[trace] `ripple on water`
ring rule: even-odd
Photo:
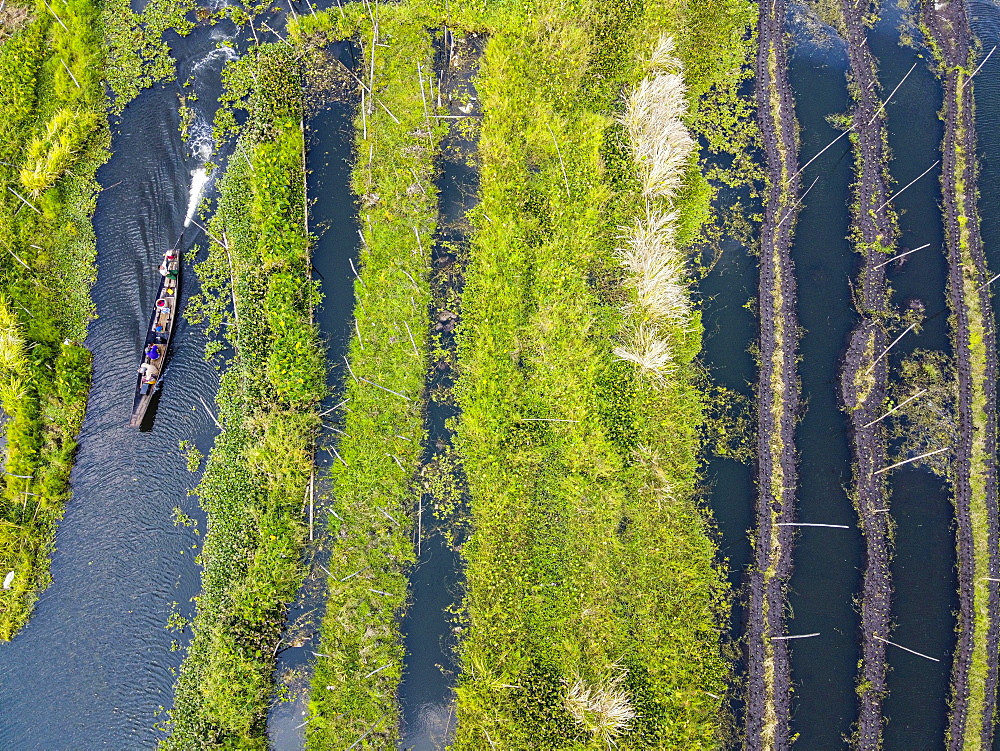
[[[199,539],[189,529],[173,525],[172,510],[177,505],[193,516],[200,516],[195,500],[186,495],[197,479],[187,471],[177,445],[180,439],[194,439],[202,450],[208,449],[216,431],[199,400],[212,404],[218,381],[216,370],[201,360],[202,334],[183,323],[178,328],[153,431],[140,433],[126,427],[146,317],[154,292],[154,270],[161,253],[177,240],[187,204],[191,168],[177,133],[177,88],[161,86],[146,92],[126,108],[113,140],[114,155],[98,176],[108,190],[100,195],[95,221],[98,237],[99,276],[93,292],[99,316],[91,327],[87,342],[94,354],[94,381],[72,480],[74,494],[58,533],[52,569],[54,582],[41,599],[32,622],[11,644],[0,647],[0,747],[14,749],[142,748],[154,746],[159,733],[152,728],[159,705],[170,706],[174,671],[184,653],[169,650],[176,635],[164,629],[173,601],[180,603],[183,614],[190,615],[190,599],[199,589],[199,572],[193,561]],[[210,44],[206,33],[199,30],[184,45]],[[186,271],[185,293],[197,285],[193,272]]]

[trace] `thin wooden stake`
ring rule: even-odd
[[[861,427],[864,428],[869,427],[887,417],[913,400],[926,393],[928,389],[922,389],[921,391],[908,398],[875,420],[872,421]]]
[[[914,322],[903,331],[879,356],[875,358],[865,374],[871,373],[877,363],[912,329],[918,324]]]
[[[875,475],[879,474],[915,461],[950,450],[948,446],[934,451],[929,452],[889,466],[872,473]]]
[[[78,88],[82,88],[79,82],[66,63],[61,57],[60,61],[64,68],[71,78],[77,87]]]
[[[315,469],[313,469],[310,476],[309,491],[309,537],[310,541],[314,540],[314,489]]]
[[[882,209],[923,177],[936,167],[940,162],[940,160],[936,160],[930,167],[888,199],[882,205],[878,207],[877,211]]]
[[[358,377],[358,380],[362,381],[383,390],[398,396],[408,401],[412,401],[409,397],[401,393],[392,390],[382,386],[367,379]]]
[[[42,215],[42,212],[38,209],[12,188],[8,185],[8,190],[21,200],[25,204],[30,208],[36,212],[37,214]]]
[[[920,250],[924,249],[930,246],[930,243],[928,243],[919,247],[905,252],[891,258],[879,264],[874,267],[876,269],[880,268],[894,261],[916,252]]]
[[[406,327],[413,349],[415,355],[419,358],[420,355],[415,343],[413,336],[408,323],[404,319],[404,326]]]
[[[935,662],[940,662],[940,660],[929,656],[883,638],[876,635],[874,638],[887,644],[897,647],[913,654]]]
[[[70,31],[62,20],[50,5],[44,0],[43,3],[47,9],[51,12],[61,26],[68,32]]]
[[[881,105],[871,119],[868,124],[874,121],[886,106],[898,90],[917,66],[917,62],[914,63],[910,70],[908,71],[886,99]]]
[[[387,668],[393,664],[389,663],[385,665],[372,671],[364,676],[365,680],[366,679]]]
[[[977,67],[973,73],[967,79],[963,80],[962,85],[963,86],[978,74],[982,68],[991,57],[996,50],[998,45],[995,45],[983,60]]]
[[[349,466],[346,462],[340,455],[334,447],[330,447],[333,453],[336,457],[338,459],[342,462],[345,467]]]
[[[814,633],[798,635],[778,636],[772,636],[770,640],[788,640],[817,637],[821,635],[819,631]]]
[[[564,179],[565,187],[568,199],[571,197],[570,192],[570,188],[567,174],[559,146],[553,130],[548,122],[546,122],[547,127],[553,140],[556,149]]]

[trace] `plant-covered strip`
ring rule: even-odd
[[[292,601],[305,573],[301,555],[306,530],[301,516],[312,476],[314,444],[319,424],[315,406],[325,393],[324,351],[311,315],[320,293],[311,278],[310,243],[305,230],[304,151],[299,62],[282,43],[255,47],[227,74],[228,84],[249,92],[248,119],[221,183],[218,207],[207,229],[211,240],[208,258],[197,267],[205,295],[193,308],[217,327],[222,322],[233,354],[223,374],[217,398],[220,432],[196,491],[207,516],[207,530],[200,560],[203,570],[190,650],[180,670],[164,749],[221,748],[266,749],[265,718],[273,693],[272,675],[288,602]]]
[[[106,34],[105,44],[108,60],[107,83],[113,95],[111,112],[119,115],[126,105],[143,90],[160,81],[173,80],[175,76],[175,64],[168,44],[163,38],[168,29],[180,35],[188,34],[194,25],[188,16],[196,7],[194,0],[148,0],[140,13],[133,12],[130,0],[101,0],[102,21]]]
[[[789,649],[785,634],[786,589],[792,569],[793,527],[787,525],[795,520],[797,477],[795,426],[800,400],[796,363],[797,338],[796,286],[790,254],[792,238],[798,212],[800,185],[797,166],[798,130],[791,88],[787,78],[786,3],[782,0],[764,0],[760,5],[758,53],[756,67],[756,94],[758,118],[763,139],[767,178],[761,239],[758,304],[760,318],[757,459],[757,489],[755,561],[749,577],[748,628],[748,681],[745,712],[745,742],[748,749],[781,749],[790,746],[790,705],[791,697]]]
[[[886,260],[893,251],[898,233],[895,214],[890,205],[886,120],[875,60],[868,45],[865,19],[870,17],[870,0],[843,0],[840,11],[849,60],[849,89],[852,96],[851,135],[856,177],[853,189],[851,242],[862,259],[855,288],[855,305],[860,317],[852,332],[840,375],[841,401],[850,423],[854,471],[851,492],[865,542],[865,564],[860,602],[861,622],[861,658],[858,677],[859,713],[855,746],[864,749],[881,748],[883,723],[882,704],[887,694],[885,650],[891,627],[891,578],[892,532],[887,475],[882,471],[889,463],[887,457],[888,434],[885,421],[880,419],[887,409],[889,359],[884,356],[889,337],[888,326],[897,319],[892,316],[886,280]]]
[[[360,4],[338,12],[305,17],[292,30],[293,37],[308,45],[352,37],[359,40],[363,54],[355,70],[361,89],[361,105],[356,120],[352,188],[358,199],[362,238],[354,293],[356,334],[349,345],[348,363],[339,363],[343,381],[341,437],[336,447],[328,537],[330,547],[328,597],[313,676],[307,739],[307,748],[390,748],[398,741],[399,714],[396,693],[402,676],[403,652],[398,622],[407,597],[406,570],[414,560],[412,533],[417,497],[413,489],[424,439],[425,375],[429,359],[430,251],[436,227],[435,157],[443,128],[435,119],[436,82],[432,75],[434,52],[430,34],[405,6],[372,6],[372,15]]]
[[[88,294],[95,278],[95,240],[91,222],[98,190],[95,172],[107,157],[108,133],[105,116],[106,99],[101,78],[105,70],[100,5],[90,0],[55,0],[49,3],[7,2],[0,9],[0,223],[0,397],[6,425],[5,471],[0,482],[0,576],[6,581],[0,593],[0,639],[9,640],[26,622],[39,593],[50,582],[49,563],[57,523],[70,496],[69,479],[78,433],[83,421],[91,369],[90,355],[81,345],[95,310]]]
[[[720,742],[727,671],[719,653],[719,619],[725,596],[703,513],[694,499],[701,400],[695,388],[693,357],[699,348],[700,321],[691,309],[660,317],[656,291],[647,286],[652,269],[625,264],[640,235],[652,241],[651,264],[667,261],[658,280],[668,299],[682,274],[661,254],[674,251],[665,221],[650,228],[641,178],[650,167],[687,186],[683,145],[679,165],[634,163],[646,144],[631,138],[625,103],[636,86],[658,87],[664,60],[647,56],[663,30],[682,36],[681,7],[666,4],[574,3],[562,5],[537,2],[530,17],[492,27],[477,86],[485,113],[480,143],[481,193],[462,301],[458,444],[471,490],[472,535],[462,550],[466,565],[465,637],[460,647],[456,748],[653,748],[713,748]],[[682,190],[676,202],[677,228],[690,227],[697,201]],[[651,192],[649,205],[658,219],[663,197]],[[663,91],[651,91],[645,101],[656,106]]]
[[[966,5],[960,0],[941,2],[926,2],[921,10],[924,32],[933,52],[944,89],[942,117],[946,128],[942,145],[942,192],[948,273],[949,323],[958,379],[957,388],[958,428],[950,474],[955,509],[959,592],[958,641],[953,659],[947,744],[950,749],[992,748],[1000,645],[1000,561],[998,557],[997,432],[996,398],[997,358],[995,324],[977,206],[977,173],[973,83],[975,60]]]
[[[436,203],[417,201],[434,153],[422,151],[435,91],[416,69],[427,71],[429,60],[413,49],[408,66],[397,65],[393,46],[412,38],[400,19],[419,29],[443,27],[487,32],[490,40],[477,84],[489,119],[481,139],[482,202],[470,217],[475,233],[469,252],[478,287],[462,295],[475,308],[474,333],[461,324],[458,394],[463,413],[457,443],[463,463],[472,457],[473,511],[478,541],[462,547],[471,578],[459,695],[457,745],[468,747],[540,748],[615,740],[633,747],[714,747],[720,732],[726,671],[718,646],[724,595],[703,513],[693,499],[701,406],[694,379],[700,327],[695,312],[666,328],[676,366],[664,379],[650,378],[612,352],[633,332],[622,311],[638,307],[637,293],[623,283],[622,236],[647,210],[625,128],[614,120],[625,113],[625,92],[654,68],[637,62],[664,30],[676,31],[682,59],[691,63],[691,118],[718,137],[731,124],[712,120],[702,102],[739,79],[747,5],[731,1],[695,10],[681,23],[681,6],[657,4],[642,15],[629,4],[538,7],[410,2],[400,6],[353,7],[299,18],[292,37],[308,43],[353,36],[373,50],[356,72],[367,105],[361,108],[355,179],[365,237],[358,285],[358,331],[345,380],[349,391],[336,480],[337,563],[313,688],[310,745],[382,748],[396,737],[396,692],[401,662],[396,623],[405,588],[400,572],[411,559],[412,546],[385,514],[409,528],[417,495],[410,485],[418,456],[393,437],[416,435],[421,414],[399,398],[418,400],[426,361],[426,309],[413,309],[414,291],[391,271],[423,249],[411,225],[431,227]],[[681,160],[684,179],[674,206],[678,245],[691,242],[708,213],[710,189],[690,160]],[[390,279],[377,290],[391,314],[378,312],[388,344],[363,324],[379,304],[369,276]],[[410,355],[392,337],[412,315]],[[397,417],[372,429],[369,412]],[[583,409],[587,425],[558,422]],[[411,283],[423,284],[425,267],[410,268]],[[509,680],[493,681],[484,671],[509,674]],[[358,368],[376,368],[379,381]],[[526,72],[525,58],[540,66]]]

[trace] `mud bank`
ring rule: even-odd
[[[852,332],[840,375],[841,400],[850,424],[854,472],[852,494],[865,542],[865,563],[860,604],[861,626],[861,656],[858,679],[859,713],[855,742],[858,748],[879,748],[882,736],[882,703],[887,693],[886,641],[890,633],[892,588],[890,562],[892,553],[892,521],[888,511],[888,487],[885,473],[878,474],[887,464],[887,428],[881,418],[886,407],[889,361],[883,354],[889,344],[887,326],[893,322],[886,282],[886,261],[894,250],[898,233],[895,213],[890,206],[886,117],[874,58],[868,46],[864,17],[870,7],[868,0],[843,0],[841,6],[842,26],[850,62],[849,82],[853,100],[851,132],[856,178],[853,190],[851,240],[862,260],[855,286],[855,306],[861,318]]]
[[[797,472],[795,448],[795,424],[800,399],[796,363],[798,332],[795,285],[790,250],[799,201],[800,186],[797,163],[798,131],[791,88],[787,76],[788,63],[785,36],[786,3],[782,0],[770,0],[760,5],[756,98],[768,178],[761,241],[758,301],[760,314],[760,371],[758,380],[757,517],[755,565],[750,574],[748,611],[748,681],[746,703],[746,747],[751,750],[790,747],[790,671],[788,645],[784,637],[787,581],[791,573],[792,527],[786,525],[795,519]]]
[[[950,473],[955,511],[959,593],[958,638],[952,666],[948,749],[991,747],[997,683],[1000,589],[998,577],[998,540],[996,454],[996,392],[997,362],[995,328],[977,206],[977,178],[975,120],[972,76],[975,66],[968,15],[964,1],[945,2],[927,2],[922,6],[921,21],[938,65],[938,74],[944,87],[942,162],[942,196],[948,268],[948,295],[950,331],[958,376],[958,428]]]

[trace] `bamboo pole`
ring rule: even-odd
[[[883,204],[878,207],[877,211],[882,209],[923,177],[936,167],[941,161],[937,160],[928,168],[916,178],[909,183],[884,202]]]
[[[918,460],[950,450],[948,446],[940,449],[929,452],[886,467],[875,472],[872,474],[876,475]]]
[[[914,62],[909,71],[905,75],[878,109],[872,117],[868,124],[870,125],[878,116],[891,100],[895,94],[917,66],[918,62]]]
[[[866,424],[861,427],[866,428],[884,419],[910,402],[927,392],[928,389],[922,389],[921,391],[908,398],[896,406],[891,409],[880,417]]]
[[[897,647],[913,654],[935,662],[940,662],[940,660],[929,656],[888,640],[876,635],[874,638],[887,644]]]
[[[877,363],[912,329],[918,324],[915,322],[909,325],[892,343],[891,342],[879,356],[875,358],[865,374],[871,373]]]
[[[929,247],[931,243],[928,243],[916,248],[905,252],[895,256],[873,267],[876,269],[880,268],[894,261],[902,258],[908,255]]]

